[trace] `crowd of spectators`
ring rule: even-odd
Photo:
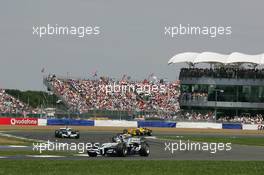
[[[181,114],[180,115],[178,118],[178,120],[195,121],[212,121],[216,118],[214,118],[214,114],[211,112],[206,113],[192,112],[185,112]]]
[[[193,93],[184,92],[181,94],[180,99],[183,101],[195,101],[204,102],[208,101],[208,93],[206,92],[202,92],[202,91],[200,92],[191,92]]]
[[[162,80],[158,81],[151,81],[147,80],[137,81],[133,81],[129,79],[114,80],[114,79],[107,77],[101,77],[97,79],[89,79],[83,80],[71,79],[67,79],[58,78],[54,75],[47,77],[48,82],[52,87],[53,91],[63,99],[71,109],[75,110],[81,113],[84,113],[90,110],[100,109],[105,110],[137,111],[156,111],[175,112],[179,111],[179,103],[180,87],[179,82],[166,82]],[[151,86],[155,85],[160,88],[162,84],[165,90],[161,92],[159,91],[151,91],[140,93],[134,90],[121,91],[117,92],[115,91],[107,92],[106,93],[107,89],[101,87],[106,87],[113,84],[122,85],[129,87],[142,87],[147,85]]]
[[[192,78],[208,77],[217,78],[227,78],[231,79],[232,78],[251,79],[264,79],[264,69],[250,69],[236,68],[223,67],[219,68],[212,69],[204,68],[182,68],[180,72],[180,79],[187,77]]]
[[[165,113],[167,114],[151,114],[141,115],[135,118],[135,120],[160,120],[173,121],[179,119],[179,115],[177,114],[170,113],[172,114]]]
[[[242,114],[238,116],[218,116],[216,121],[219,122],[231,122],[235,123],[252,124],[262,124],[264,123],[264,119],[262,114],[248,115],[250,114]],[[176,116],[172,119],[178,120],[191,121],[210,121],[214,122],[215,121],[215,117],[213,112],[202,113],[196,112],[187,112],[183,113],[177,117]]]
[[[219,121],[224,122],[234,122],[248,124],[262,124],[264,123],[263,120],[263,115],[261,114],[257,114],[252,116],[248,115],[232,116],[226,116],[219,118]]]
[[[252,115],[246,114],[242,114],[238,116],[218,116],[218,118],[219,119],[215,120],[214,112],[201,113],[197,112],[182,112],[184,113],[179,113],[175,115],[147,115],[141,116],[137,119],[142,120],[146,120],[159,119],[163,120],[180,121],[205,122],[215,122],[215,121],[223,123],[224,122],[238,123],[247,124],[264,124],[264,119],[262,114],[257,114],[250,116]]]
[[[3,114],[8,113],[17,114],[21,114],[25,115],[29,113],[31,114],[38,113],[39,111],[38,109],[34,109],[32,108],[28,105],[24,103],[12,96],[6,93],[4,89],[0,89],[0,113]]]
[[[212,112],[209,112],[204,114],[197,112],[191,112],[193,113],[187,112],[180,112],[176,114],[171,114],[155,115],[144,115],[140,117],[139,118],[139,119],[144,120],[154,120],[159,119],[163,120],[180,121],[212,121],[214,120],[214,116]]]

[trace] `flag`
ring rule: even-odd
[[[152,73],[148,76],[148,80],[155,75],[153,74],[155,73]]]
[[[95,77],[97,77],[97,70],[96,70],[92,72],[92,76]]]
[[[126,75],[125,73],[122,77],[121,81],[125,80],[126,76]]]

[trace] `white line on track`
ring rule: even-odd
[[[7,147],[14,148],[25,148],[30,146],[17,145],[7,145]]]
[[[88,154],[75,154],[74,156],[87,157],[88,157]]]
[[[0,159],[4,159],[8,157],[6,157],[0,156]]]
[[[31,139],[23,137],[13,135],[0,132],[0,136],[9,137],[10,138],[14,138],[22,140],[32,141],[41,142],[45,142],[43,140]]]
[[[144,138],[151,139],[157,139],[156,136],[147,136]]]
[[[26,155],[27,157],[40,158],[57,158],[66,157],[64,156],[50,155],[49,155]]]

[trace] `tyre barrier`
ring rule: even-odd
[[[137,125],[137,121],[133,121],[117,120],[95,120],[94,126],[110,127],[137,127],[138,123]]]
[[[176,127],[176,122],[171,122],[155,121],[138,121],[138,127],[162,127],[171,128]]]
[[[177,122],[177,128],[188,128],[195,129],[193,128],[202,129],[222,129],[222,123],[218,123],[206,122]]]
[[[243,130],[259,130],[259,125],[253,124],[243,124],[242,127]]]
[[[94,121],[92,120],[82,120],[66,119],[47,119],[47,125],[65,125],[80,126],[94,126]]]
[[[231,123],[223,123],[222,125],[222,129],[242,129],[242,124],[233,123],[235,124]]]

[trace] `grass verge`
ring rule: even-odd
[[[94,174],[99,175],[111,175],[116,174],[137,175],[164,174],[173,175],[171,174],[202,175],[206,174],[209,175],[251,175],[262,174],[264,171],[264,161],[192,161],[160,160],[152,160],[148,161],[136,160],[127,160],[123,161],[117,160],[49,160],[45,159],[39,160],[0,160],[0,174],[4,174],[15,175],[19,172],[19,174],[23,175],[24,174],[28,175],[32,174],[63,175],[70,175],[74,174],[81,175],[90,175]]]
[[[38,152],[39,151],[27,150],[0,150],[0,156],[12,156],[29,155],[49,155],[66,156],[72,156],[73,154],[77,154],[79,153],[60,151],[42,151],[42,153]]]
[[[32,145],[32,141],[26,140],[27,139],[22,139],[11,137],[4,136],[0,136],[0,145],[20,145],[27,146]]]

